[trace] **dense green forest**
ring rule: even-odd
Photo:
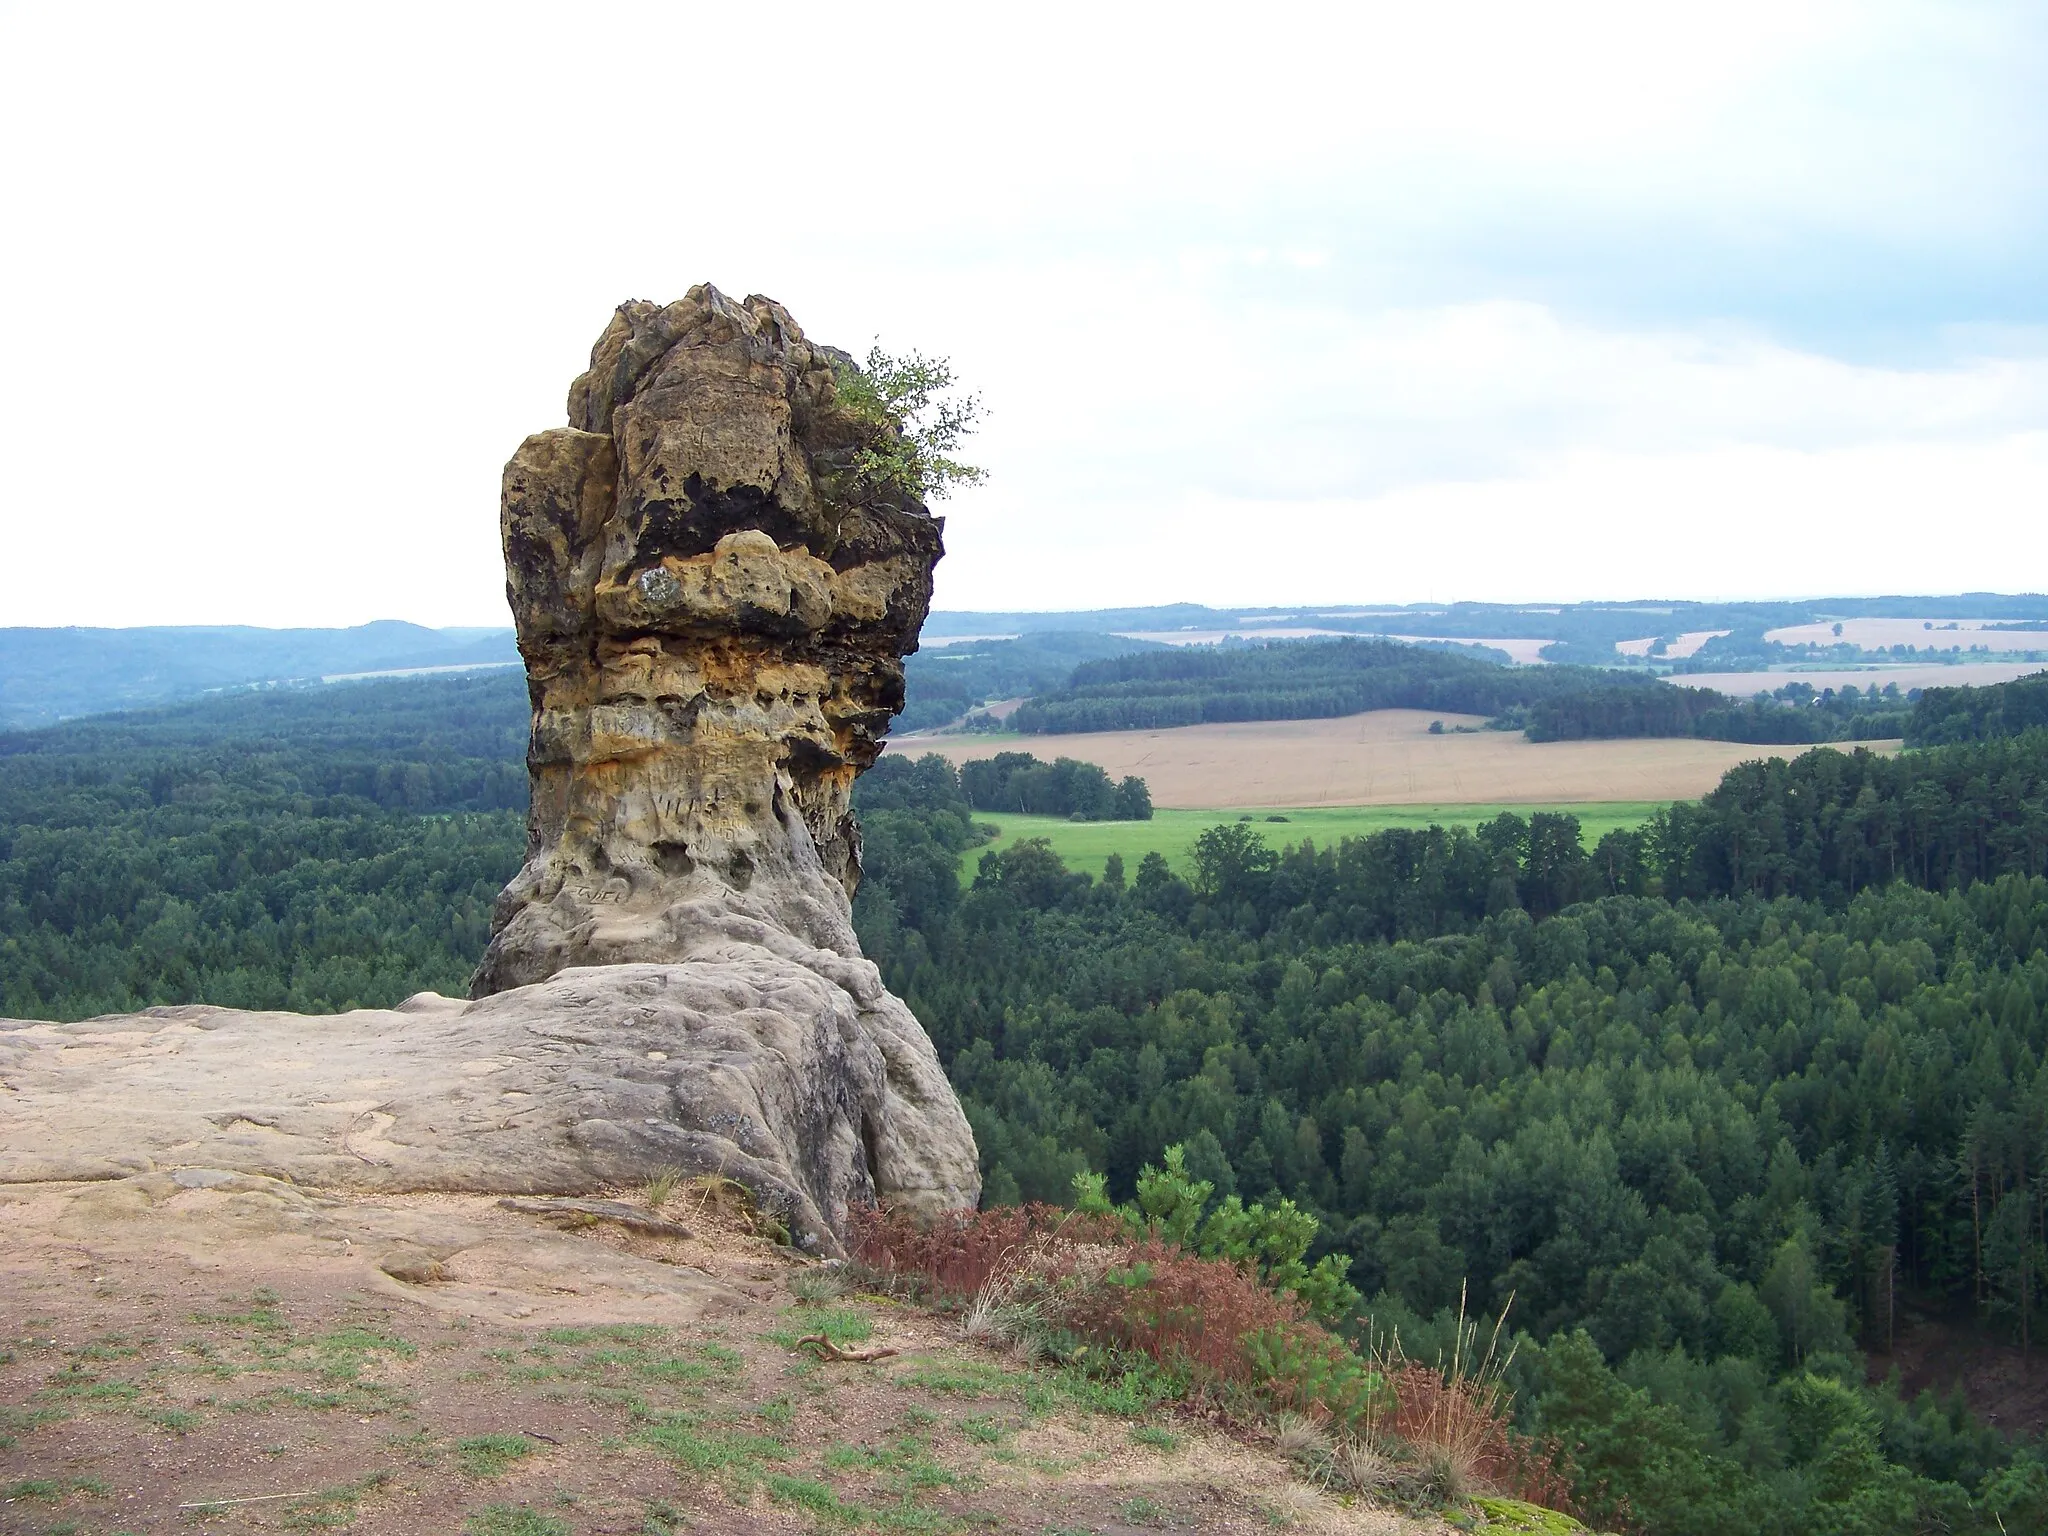
[[[1985,687],[1930,688],[1923,690],[1915,702],[1905,733],[1908,746],[1931,746],[2005,738],[2048,727],[2048,671],[2004,684]]]
[[[1854,685],[1817,692],[1811,685],[1795,681],[1754,699],[1737,702],[1714,690],[1683,686],[1659,687],[1596,685],[1540,699],[1523,711],[1502,716],[1493,723],[1504,726],[1520,722],[1531,741],[1689,736],[1764,745],[1797,745],[1835,741],[1896,739],[1904,734],[1911,706],[1893,684],[1887,689],[1858,690]]]
[[[499,672],[471,678],[389,682],[248,694],[168,710],[109,716],[42,731],[0,734],[0,1014],[67,1019],[187,1000],[312,1012],[392,1004],[421,989],[461,995],[487,935],[490,906],[524,854],[526,710],[522,677]]]
[[[1193,1173],[1245,1198],[1289,1197],[1318,1216],[1325,1243],[1351,1258],[1374,1319],[1425,1348],[1466,1284],[1477,1307],[1506,1307],[1526,1337],[1514,1370],[1527,1426],[1576,1448],[1588,1508],[1660,1532],[1991,1530],[1983,1509],[2048,1509],[2048,1470],[1952,1403],[1865,1387],[1861,1352],[1928,1318],[1988,1328],[2031,1348],[2043,1323],[2048,1077],[2048,735],[1897,760],[1824,751],[1738,770],[1711,796],[1585,852],[1570,816],[1503,817],[1477,833],[1392,831],[1326,848],[1273,849],[1245,825],[1205,833],[1190,882],[1154,858],[1091,882],[1032,841],[986,855],[968,892],[936,878],[970,828],[964,797],[930,759],[922,824],[968,830],[917,844],[914,809],[867,813],[877,838],[856,908],[864,940],[937,1039],[981,1139],[991,1201],[1063,1197],[1075,1172],[1102,1169],[1120,1194],[1164,1145],[1186,1143]]]
[[[1115,782],[1100,766],[1063,757],[1047,765],[1026,752],[999,752],[991,758],[971,761],[960,767],[961,790],[974,810],[1062,816],[1089,821],[1150,820],[1154,811],[1145,780],[1131,775]]]

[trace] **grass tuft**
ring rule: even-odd
[[[533,1453],[535,1447],[532,1441],[522,1434],[497,1433],[463,1439],[455,1443],[453,1450],[465,1473],[474,1478],[487,1478],[501,1475],[516,1462]]]
[[[683,1170],[675,1165],[665,1165],[657,1170],[646,1182],[641,1193],[641,1201],[650,1212],[659,1213],[667,1202],[675,1195],[684,1178]]]
[[[471,1515],[463,1528],[465,1536],[573,1536],[571,1525],[558,1517],[520,1506],[489,1505]]]

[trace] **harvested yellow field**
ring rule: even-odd
[[[1984,627],[1993,621],[1966,619],[1853,618],[1838,623],[1816,622],[1766,631],[1766,640],[1789,645],[1850,643],[1869,649],[1905,645],[1923,649],[1964,649],[1981,645],[1992,652],[2048,650],[2048,631],[2002,630]]]
[[[1704,646],[1707,641],[1731,633],[1725,629],[1684,632],[1674,638],[1663,654],[1671,658],[1688,658]],[[1647,657],[1658,636],[1646,636],[1639,639],[1615,642],[1615,649],[1619,654]]]
[[[1261,624],[1229,628],[1115,632],[1122,638],[1179,646],[1214,645],[1228,639],[1287,640],[1310,639],[1389,639],[1406,643],[1446,644],[1497,649],[1507,654],[1514,663],[1525,665],[1545,664],[1539,652],[1553,641],[1540,637],[1478,638],[1417,635],[1402,633],[1373,634],[1316,627],[1279,627]]]
[[[1742,700],[1795,683],[1804,683],[1817,690],[1853,686],[1866,691],[1894,684],[1903,692],[1931,687],[1982,686],[2006,682],[2045,670],[2041,662],[1981,662],[1911,664],[1852,668],[1682,674],[1672,673],[1666,680],[1672,684],[1713,689]]]
[[[1728,768],[1742,761],[1801,750],[1684,739],[1531,743],[1516,732],[1451,733],[1452,725],[1480,726],[1481,718],[1389,709],[1335,719],[1214,724],[1159,730],[1019,737],[913,736],[894,741],[889,750],[910,756],[935,751],[958,763],[1008,750],[1028,750],[1042,759],[1066,756],[1098,764],[1113,776],[1137,775],[1146,779],[1156,806],[1187,809],[1372,805],[1540,804],[1691,799],[1711,789]],[[1428,724],[1440,717],[1447,733],[1431,736]],[[1898,742],[1868,744],[1880,750],[1896,751]]]

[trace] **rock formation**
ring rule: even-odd
[[[0,1084],[23,1135],[0,1139],[0,1182],[137,1175],[199,1165],[356,1187],[577,1194],[675,1169],[739,1179],[802,1246],[837,1252],[849,1202],[874,1198],[927,1211],[975,1204],[980,1183],[974,1138],[923,1028],[859,952],[849,909],[860,853],[849,793],[903,699],[902,655],[914,649],[940,551],[940,523],[912,498],[863,477],[857,454],[893,428],[835,404],[835,354],[811,345],[781,306],[697,287],[677,305],[622,305],[570,393],[570,426],[529,437],[506,468],[501,512],[509,591],[532,697],[530,856],[502,897],[470,1002],[423,995],[399,1009],[312,1019],[195,1006],[65,1025],[0,1024]]]
[[[850,1196],[937,1207],[972,1203],[979,1191],[972,1138],[924,1030],[861,956],[849,913],[861,852],[849,794],[903,700],[903,663],[928,608],[942,524],[909,495],[860,481],[855,457],[883,428],[835,403],[835,369],[849,360],[809,342],[783,307],[757,295],[739,304],[704,284],[671,306],[632,302],[618,309],[569,395],[569,425],[530,436],[505,468],[501,521],[509,590],[533,706],[529,858],[501,899],[473,996],[538,986],[568,968],[658,963],[679,969],[642,981],[681,1022],[665,1075],[670,1129],[712,1139],[683,1162],[759,1155],[749,1136],[779,1142],[803,1194],[832,1227]],[[635,1114],[619,1132],[651,1158],[669,1144]],[[614,997],[623,977],[581,973],[565,984]]]

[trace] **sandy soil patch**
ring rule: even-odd
[[[1214,724],[1163,730],[1038,736],[996,742],[958,737],[902,737],[890,750],[907,754],[937,752],[957,763],[1023,747],[1044,759],[1063,755],[1098,764],[1115,777],[1133,774],[1146,778],[1155,805],[1172,808],[1368,805],[1543,804],[1691,799],[1713,788],[1725,771],[1739,762],[1796,751],[1689,739],[1531,743],[1516,732],[1453,733],[1452,725],[1480,726],[1482,718],[1389,709],[1335,719]],[[1430,735],[1431,720],[1443,719],[1446,734]],[[1872,744],[1878,750],[1896,750],[1897,743]]]
[[[690,1239],[650,1238],[606,1226],[565,1234],[480,1196],[340,1196],[259,1177],[190,1169],[95,1183],[0,1187],[0,1531],[243,1532],[345,1530],[364,1536],[515,1532],[528,1536],[638,1536],[899,1527],[933,1531],[1269,1531],[1274,1509],[1308,1509],[1298,1528],[1379,1536],[1448,1536],[1445,1525],[1305,1496],[1291,1466],[1259,1440],[1162,1406],[1140,1419],[1098,1411],[1045,1373],[963,1341],[954,1318],[880,1297],[832,1293],[829,1270],[796,1261],[680,1191],[662,1211],[691,1225]],[[875,1364],[820,1363],[796,1342],[809,1331],[899,1352]],[[409,1282],[392,1275],[392,1230],[417,1232],[445,1258]],[[533,1242],[581,1247],[588,1272],[535,1273],[517,1258]]]

